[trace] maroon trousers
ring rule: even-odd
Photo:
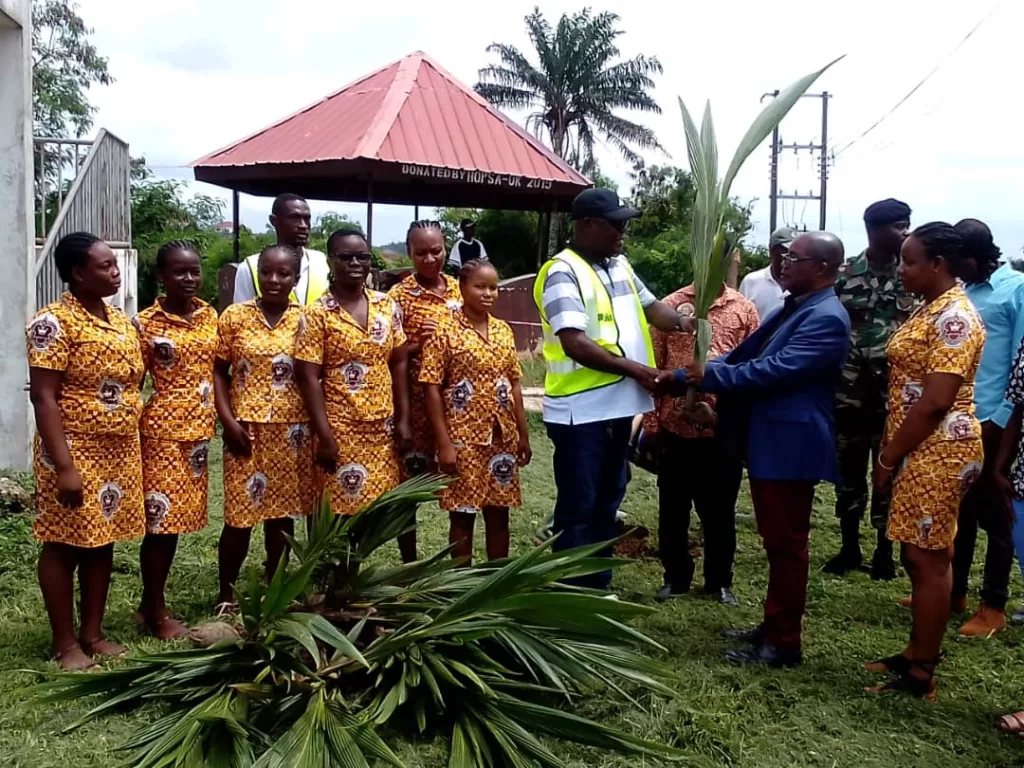
[[[769,582],[764,611],[763,627],[765,642],[787,652],[801,651],[802,620],[806,602],[809,561],[808,543],[815,483],[810,481],[757,480],[752,478],[749,482],[757,526],[769,561]]]

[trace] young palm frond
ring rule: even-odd
[[[840,57],[817,71],[804,76],[784,90],[764,108],[748,129],[736,150],[723,179],[718,176],[718,151],[710,105],[706,104],[699,130],[683,100],[679,99],[684,124],[690,169],[696,190],[691,233],[691,250],[693,262],[695,296],[694,315],[697,320],[696,361],[704,365],[711,342],[711,327],[707,317],[711,306],[718,296],[727,275],[731,251],[726,245],[723,225],[728,206],[731,186],[740,169],[753,151],[760,145],[822,73],[839,61]]]
[[[610,562],[595,555],[604,545],[552,553],[545,545],[521,557],[456,569],[447,550],[419,563],[388,567],[365,558],[408,527],[417,504],[434,497],[445,481],[423,477],[400,486],[349,519],[334,518],[325,507],[313,523],[308,542],[295,542],[300,561],[290,572],[281,566],[267,584],[255,579],[238,592],[242,632],[237,640],[201,650],[175,651],[129,660],[124,667],[97,674],[61,675],[42,685],[38,695],[49,702],[101,698],[73,727],[115,711],[155,702],[166,707],[166,714],[140,729],[122,748],[133,766],[158,767],[261,768],[402,765],[380,733],[443,734],[450,738],[449,765],[458,768],[561,766],[565,764],[542,739],[564,740],[630,754],[677,759],[681,750],[632,736],[574,711],[591,694],[602,691],[641,708],[646,695],[673,695],[671,675],[665,666],[644,654],[661,647],[628,625],[652,609],[624,602],[604,600],[594,591],[563,586],[562,580],[606,569]],[[321,601],[313,594],[319,576],[333,570],[344,576],[325,580],[338,590]]]

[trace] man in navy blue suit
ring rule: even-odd
[[[822,481],[835,482],[837,469],[834,418],[835,392],[849,347],[850,317],[837,298],[833,287],[845,254],[840,239],[824,231],[800,235],[783,258],[782,283],[789,293],[782,307],[769,314],[756,332],[727,356],[708,362],[703,374],[696,364],[659,376],[658,383],[662,390],[681,393],[691,384],[706,392],[719,394],[719,432],[746,461],[755,516],[769,562],[769,583],[762,624],[753,630],[725,630],[725,637],[750,643],[751,649],[726,651],[725,658],[736,663],[794,667],[802,662],[801,636],[808,577],[808,543],[815,486]]]

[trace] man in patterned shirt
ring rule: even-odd
[[[731,591],[736,544],[735,507],[743,473],[742,459],[733,455],[715,437],[714,418],[707,422],[698,418],[698,411],[685,411],[685,397],[658,397],[654,411],[645,415],[643,423],[645,438],[654,441],[659,458],[659,550],[664,572],[664,585],[655,596],[658,601],[666,601],[689,591],[695,567],[688,545],[691,506],[695,508],[704,530],[703,588],[705,592],[723,605],[734,606],[739,604]],[[733,350],[759,327],[758,310],[753,302],[732,288],[724,286],[707,314],[713,331],[708,358],[720,357]],[[654,329],[652,333],[656,367],[660,369],[684,368],[693,361],[695,335],[679,333],[667,334]],[[695,294],[692,283],[664,298],[665,304],[683,314],[693,315]],[[714,417],[715,395],[699,394],[698,401],[709,406],[704,412]]]
[[[885,350],[891,335],[908,317],[914,301],[903,290],[897,271],[900,249],[909,229],[911,209],[901,201],[889,199],[871,204],[864,212],[869,248],[843,266],[836,284],[837,294],[851,317],[851,345],[837,396],[835,418],[836,422],[839,481],[836,487],[836,515],[840,521],[843,548],[824,567],[825,572],[840,576],[861,568],[860,523],[868,504],[868,473],[872,458],[877,458],[881,436],[885,424],[888,369]],[[871,567],[872,578],[882,580],[895,578],[891,543],[885,535],[889,499],[887,495],[872,491],[870,520],[877,533],[877,543]]]

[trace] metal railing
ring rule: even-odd
[[[39,167],[37,174],[36,192],[39,211],[39,237],[37,243],[41,242],[35,265],[36,287],[36,307],[40,308],[60,297],[65,289],[53,259],[53,251],[58,241],[67,234],[78,231],[90,232],[104,240],[114,249],[131,249],[130,157],[127,143],[105,130],[100,130],[95,140],[40,138],[34,139]],[[54,201],[56,195],[56,214],[51,223],[47,221],[47,209]],[[73,181],[65,196],[65,171],[73,175]],[[82,158],[82,147],[89,148]]]

